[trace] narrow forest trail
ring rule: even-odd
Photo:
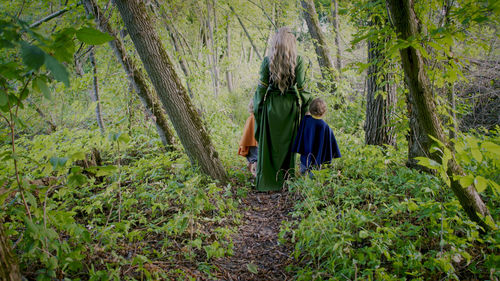
[[[285,220],[291,220],[290,212],[292,211],[293,203],[292,197],[288,192],[276,193],[260,193],[252,191],[243,199],[240,207],[243,213],[242,220],[237,233],[233,236],[234,250],[234,255],[215,260],[214,263],[220,270],[218,278],[222,280],[288,280],[292,277],[287,273],[286,268],[292,261],[291,252],[293,250],[290,245],[280,245],[278,242],[278,235],[280,230],[281,222]]]

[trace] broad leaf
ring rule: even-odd
[[[486,189],[488,181],[483,177],[481,176],[477,176],[474,181],[474,182],[477,192],[482,192]]]
[[[464,176],[459,179],[459,182],[462,187],[465,188],[469,187],[474,181],[474,176],[472,175],[466,175],[468,176]]]
[[[43,93],[44,97],[49,100],[51,100],[51,96],[50,91],[44,80],[41,78],[39,77],[35,79],[34,84],[39,91]]]
[[[38,47],[33,45],[31,45],[23,41],[21,41],[21,56],[24,64],[31,70],[36,70],[40,68],[43,64],[45,60],[45,52]]]
[[[45,55],[45,63],[46,67],[50,70],[56,80],[57,80],[64,83],[68,88],[69,86],[69,75],[65,67],[53,57],[49,55]]]
[[[76,35],[79,40],[87,44],[92,45],[99,45],[107,42],[114,39],[113,38],[113,37],[106,33],[104,33],[100,31],[93,28],[88,27],[84,27],[76,31]]]
[[[8,104],[8,97],[6,92],[2,90],[0,90],[0,107],[4,106]]]

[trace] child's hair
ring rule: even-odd
[[[315,98],[311,103],[309,107],[309,110],[312,115],[319,116],[323,116],[325,113],[327,109],[327,107],[326,103],[323,99],[319,98]]]
[[[248,111],[249,113],[253,113],[254,111],[254,103],[253,99],[250,99],[248,106]]]

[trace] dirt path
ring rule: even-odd
[[[291,253],[292,249],[288,246],[278,244],[278,235],[282,221],[291,219],[289,214],[293,206],[293,202],[291,197],[287,192],[279,193],[263,193],[251,192],[243,201],[241,207],[243,211],[243,217],[237,233],[233,238],[234,248],[234,255],[216,260],[213,263],[220,268],[220,276],[216,277],[225,280],[288,280],[292,278],[286,271],[286,266],[292,262]]]

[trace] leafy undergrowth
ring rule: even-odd
[[[0,214],[6,218],[4,225],[6,232],[15,243],[15,250],[20,260],[21,270],[27,279],[48,280],[58,279],[79,280],[125,280],[166,279],[190,280],[211,278],[216,269],[210,263],[212,259],[231,254],[233,246],[231,236],[239,219],[236,196],[237,192],[244,193],[228,185],[224,188],[219,187],[211,180],[192,168],[186,157],[180,152],[165,153],[158,148],[158,144],[140,136],[130,141],[126,135],[114,134],[108,139],[92,132],[63,130],[48,136],[37,136],[32,139],[22,138],[17,142],[20,165],[24,173],[27,202],[33,219],[29,220],[18,193],[0,193],[4,208]],[[2,161],[1,185],[15,187],[15,182],[5,176],[14,170],[10,161]],[[89,146],[101,151],[102,161],[99,166],[83,167],[77,163],[92,162]],[[4,145],[3,151],[8,151],[9,147]]]
[[[291,189],[299,193],[302,199],[296,205],[294,215],[298,220],[283,224],[280,237],[282,243],[292,243],[295,247],[294,255],[298,263],[288,268],[294,273],[297,280],[438,280],[456,279],[463,280],[498,280],[500,273],[498,266],[500,262],[500,233],[494,230],[486,235],[480,235],[478,226],[467,218],[455,197],[437,178],[427,174],[422,174],[404,167],[403,156],[392,148],[366,147],[357,140],[343,135],[344,157],[336,160],[332,166],[316,172],[313,178],[301,178],[291,184]],[[489,188],[483,194],[496,222],[499,217],[498,196]],[[498,171],[498,163],[488,169]],[[489,164],[482,157],[483,162],[475,166]]]

